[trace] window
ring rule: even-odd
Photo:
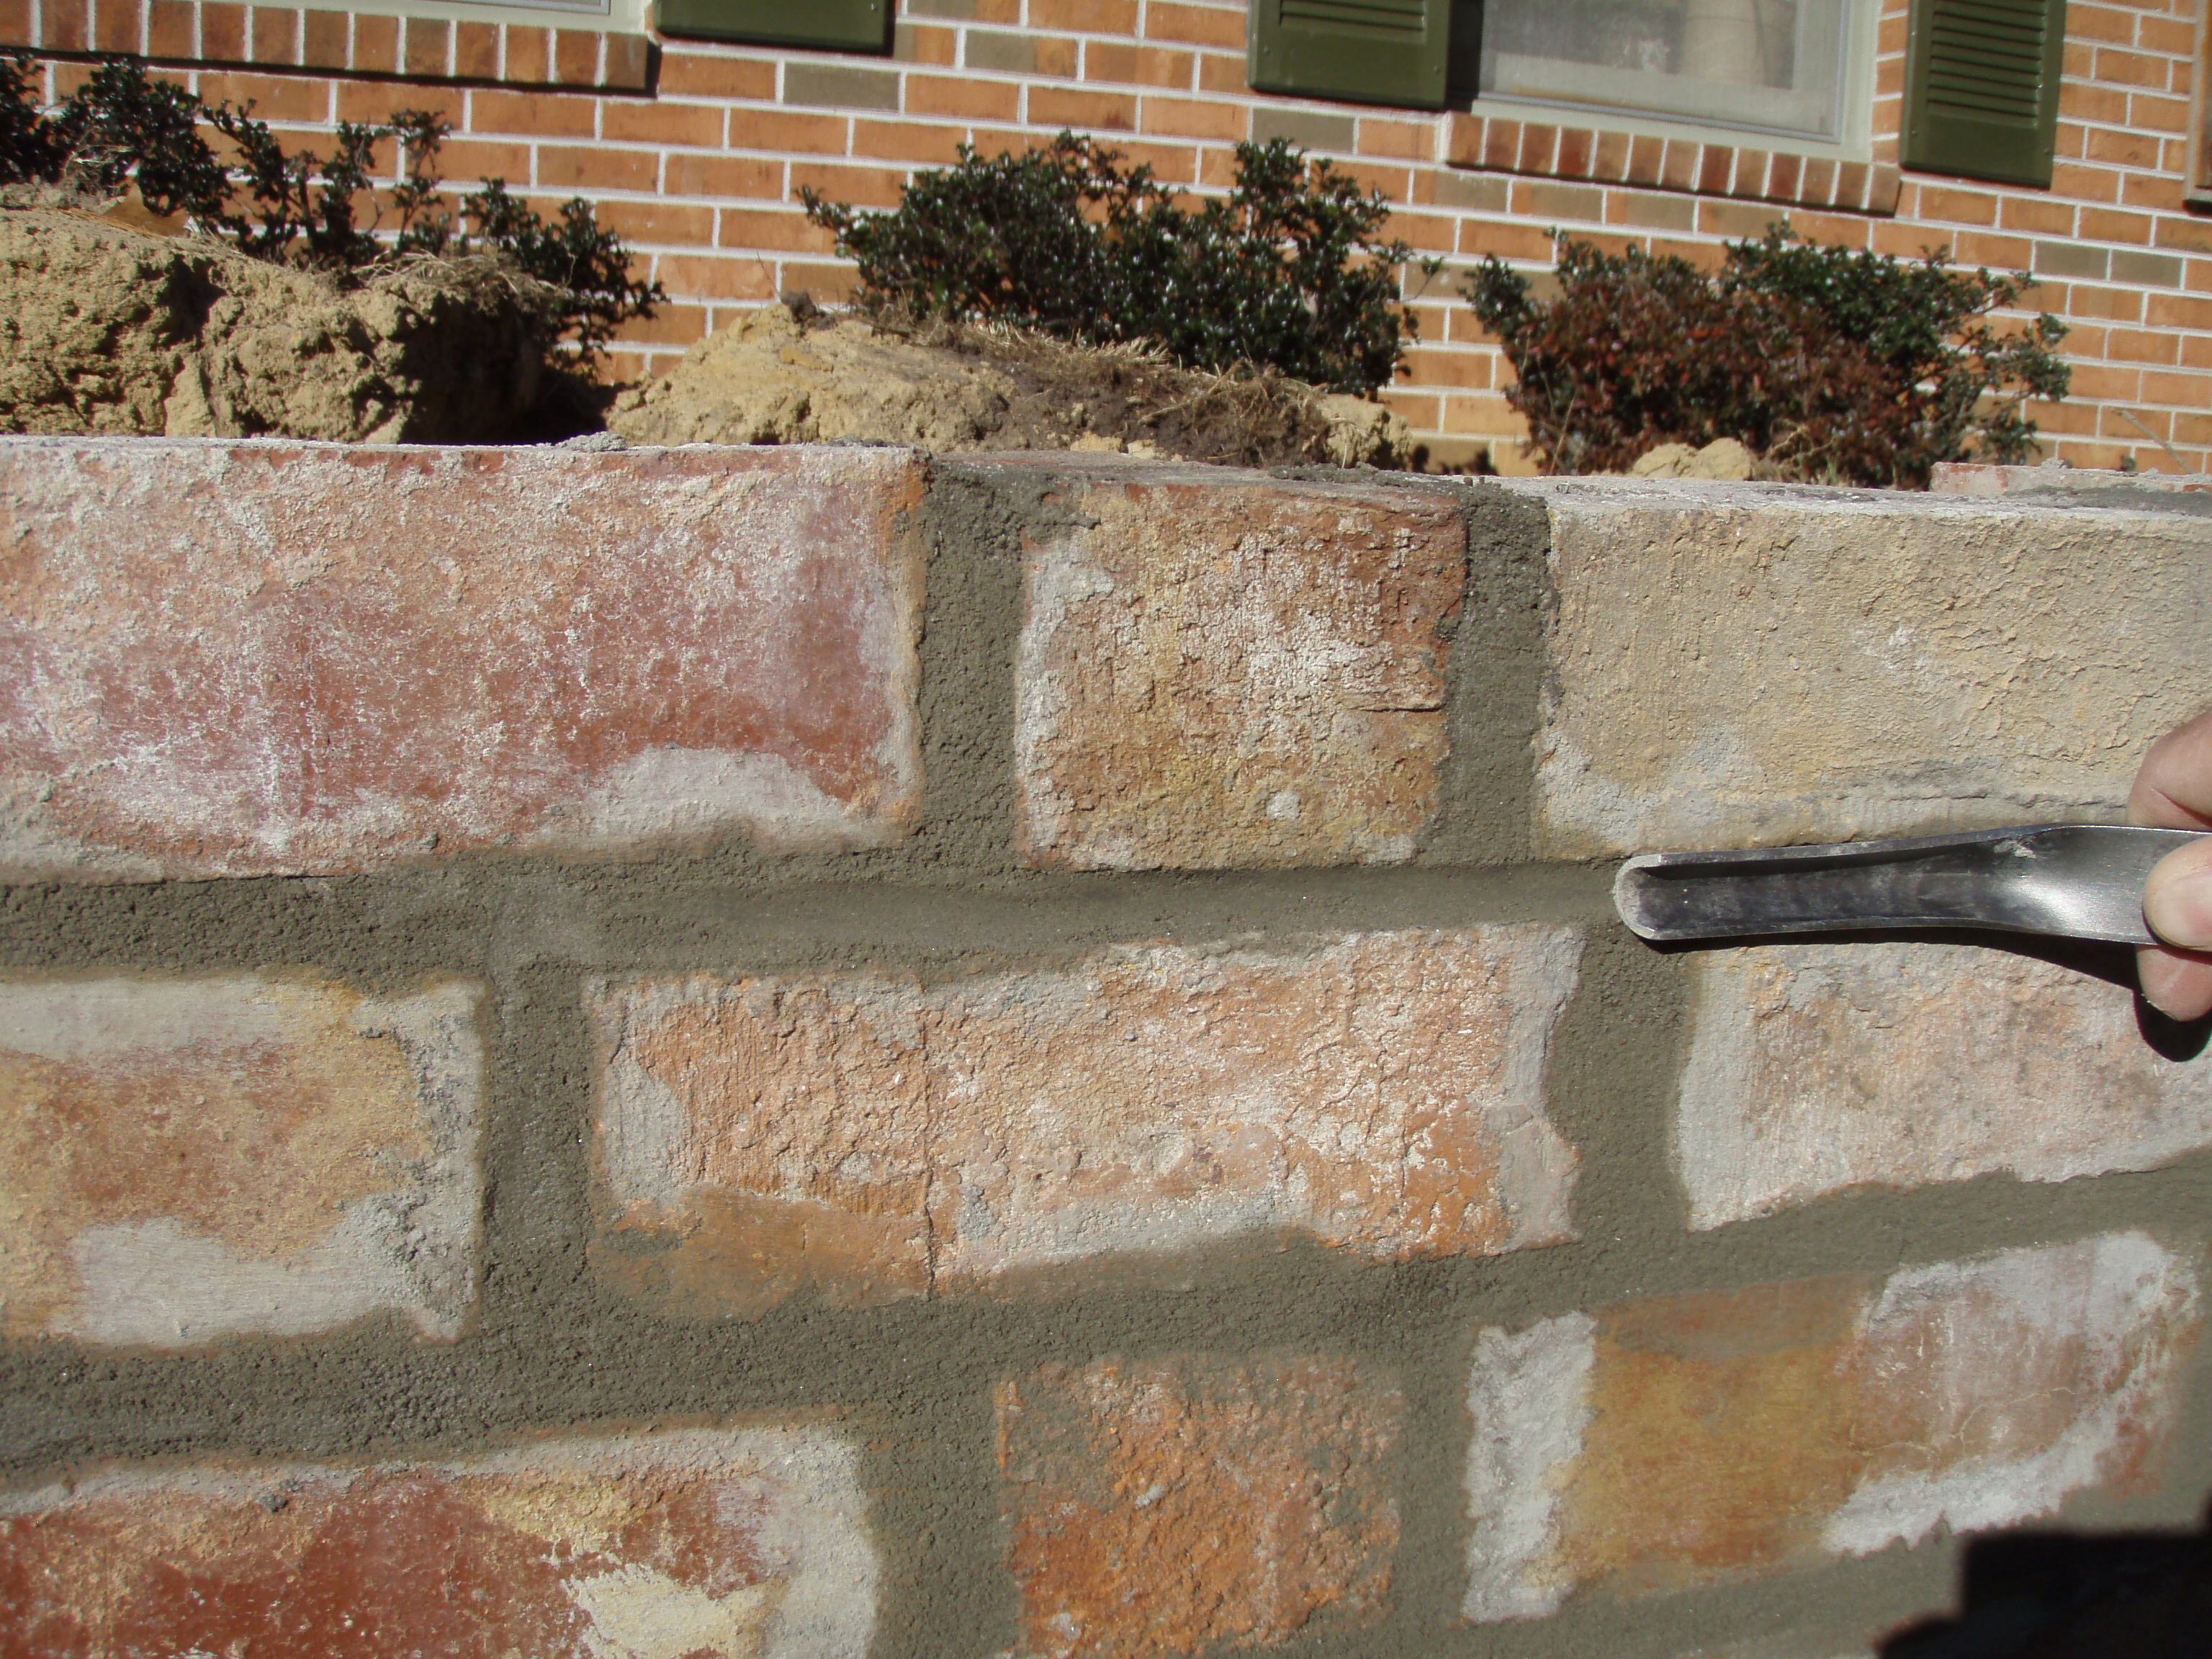
[[[1822,142],[1841,138],[1847,0],[1457,0],[1452,17],[1455,82],[1464,87],[1473,68],[1473,91],[1482,98],[1585,112],[1604,111],[1684,120]]]

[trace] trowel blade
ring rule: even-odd
[[[2098,824],[2050,824],[1911,839],[1787,848],[1652,854],[1630,858],[1617,874],[1613,898],[1623,921],[1643,939],[1664,941],[1808,933],[1935,927],[1986,928],[2132,944],[2154,942],[2140,910],[2143,882],[2164,855],[2210,831]]]

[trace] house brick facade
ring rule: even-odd
[[[658,371],[737,310],[799,289],[829,301],[848,293],[851,270],[799,209],[802,186],[866,207],[892,206],[915,169],[950,164],[964,142],[988,154],[1028,147],[1065,128],[1095,134],[1194,191],[1225,185],[1237,140],[1284,136],[1337,162],[1397,204],[1389,231],[1451,264],[1435,279],[1409,270],[1406,295],[1421,336],[1390,398],[1443,464],[1527,471],[1501,355],[1455,294],[1457,271],[1489,253],[1536,269],[1549,262],[1548,229],[1713,259],[1722,243],[1784,219],[1808,238],[1906,255],[1948,245],[1960,261],[2033,274],[2031,303],[2066,320],[2074,396],[2035,412],[2052,452],[2080,465],[2202,469],[2212,453],[2212,220],[2191,200],[2198,27],[2197,0],[2075,1],[2069,8],[2054,177],[2049,189],[1992,185],[1899,169],[1911,0],[1881,0],[1862,154],[1797,154],[1647,122],[1570,127],[1482,107],[1437,113],[1256,94],[1246,84],[1246,8],[1203,0],[900,0],[889,57],[708,43],[642,33],[507,21],[495,6],[439,8],[471,16],[406,17],[191,0],[5,0],[0,40],[41,53],[52,95],[64,95],[99,51],[143,51],[209,99],[255,100],[260,114],[295,140],[402,106],[433,108],[453,123],[443,171],[459,182],[492,173],[545,203],[582,193],[638,252],[671,299],[659,316],[626,329],[611,367],[623,377]]]

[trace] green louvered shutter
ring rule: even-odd
[[[1914,0],[1902,160],[1905,167],[1998,182],[2049,186],[2052,175],[2057,100],[2063,59],[2066,0]]]
[[[655,21],[663,33],[689,37],[874,52],[888,50],[890,0],[659,0]]]
[[[1449,0],[1250,0],[1248,82],[1260,91],[1408,107],[1440,108],[1444,106]]]

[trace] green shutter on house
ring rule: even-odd
[[[1444,106],[1449,0],[1250,0],[1248,82],[1255,90],[1408,107],[1438,108]]]
[[[665,33],[718,40],[877,52],[888,49],[890,0],[659,0],[654,21]]]
[[[1914,0],[1901,162],[1909,168],[2000,182],[2048,187],[2052,177],[2057,100],[2063,61],[2066,0]]]

